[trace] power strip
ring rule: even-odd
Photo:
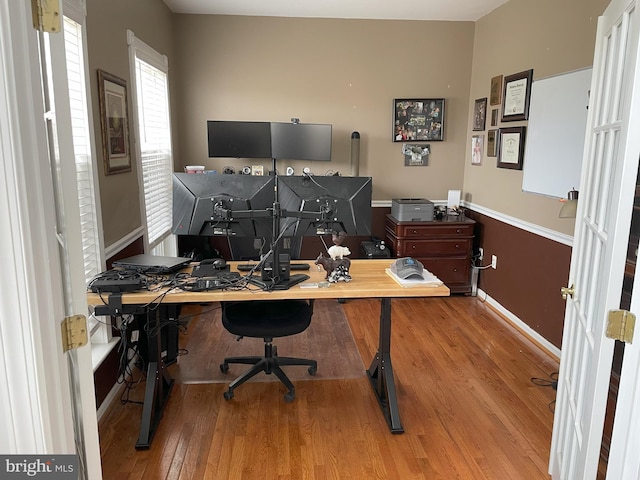
[[[91,285],[91,291],[95,293],[116,292],[130,292],[142,289],[142,283],[140,278],[134,278],[132,279],[99,279],[94,281]]]

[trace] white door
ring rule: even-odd
[[[45,50],[60,50],[61,33],[49,43],[32,28],[31,3],[0,0],[0,146],[2,197],[0,243],[3,247],[2,266],[8,274],[3,277],[0,299],[0,331],[2,371],[12,373],[6,378],[7,394],[1,396],[3,432],[0,451],[11,453],[53,454],[78,453],[80,462],[79,478],[100,479],[101,475],[90,346],[66,353],[62,352],[60,323],[66,315],[87,313],[86,295],[82,262],[79,222],[73,154],[69,156],[70,134],[69,101],[65,86],[66,74],[57,79],[59,66],[49,62],[47,67],[40,69],[39,59]],[[52,87],[43,94],[43,79]]]
[[[640,478],[640,430],[640,392],[638,388],[640,384],[640,342],[636,336],[635,342],[625,344],[624,358],[616,407],[614,424],[607,469],[607,479],[615,480],[624,479],[636,479]],[[631,311],[636,313],[640,312],[640,270],[636,266],[635,277],[631,305]]]
[[[573,295],[567,298],[556,408],[551,449],[550,472],[554,479],[596,479],[613,353],[614,341],[605,337],[608,310],[619,308],[640,149],[640,117],[639,88],[634,92],[638,51],[639,20],[635,1],[612,0],[598,24],[581,185],[569,279],[569,284],[576,286]]]

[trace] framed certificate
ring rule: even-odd
[[[506,76],[504,80],[503,95],[502,115],[501,122],[528,120],[533,68],[513,75]]]
[[[522,170],[523,166],[524,147],[526,126],[515,127],[499,128],[498,154],[497,167],[518,170]]]

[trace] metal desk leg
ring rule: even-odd
[[[147,330],[149,357],[152,361],[148,362],[145,393],[139,436],[135,449],[148,449],[161,418],[172,387],[174,382],[168,373],[161,356],[161,327],[162,317],[169,318],[168,309],[160,306],[157,310],[147,312]],[[155,321],[151,318],[155,314]]]
[[[381,298],[381,304],[380,325],[378,350],[367,372],[383,413],[392,433],[403,433],[404,431],[400,419],[390,353],[391,319],[391,298]]]

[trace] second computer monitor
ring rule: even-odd
[[[371,221],[372,181],[371,177],[311,176],[304,176],[295,176],[279,177],[279,185],[278,189],[280,205],[283,210],[298,212],[291,223],[292,235],[297,237],[304,236],[309,236],[341,231],[351,235],[371,235]]]

